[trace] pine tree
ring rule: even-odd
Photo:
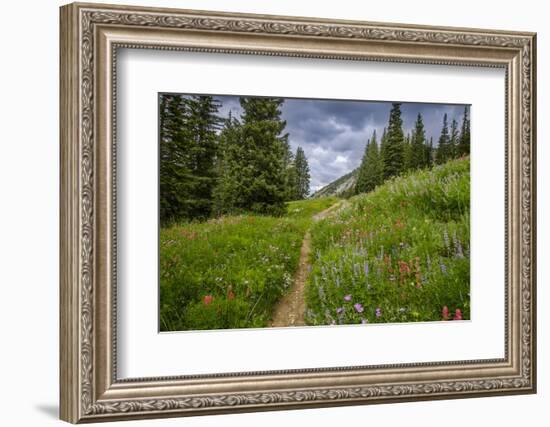
[[[357,194],[372,191],[377,186],[381,184],[383,180],[383,165],[378,146],[376,135],[376,131],[374,131],[371,139],[367,141],[363,158],[359,170],[355,187],[355,193]]]
[[[411,169],[419,169],[427,167],[429,163],[427,150],[429,149],[426,145],[426,139],[425,132],[422,115],[418,112],[417,118],[415,122],[414,128],[412,136],[411,149]]]
[[[459,142],[458,147],[458,156],[470,155],[470,127],[469,108],[466,106],[464,110],[463,119],[461,129]]]
[[[223,162],[225,176],[221,178],[220,187],[216,192],[216,209],[226,212],[234,210],[246,210],[265,214],[280,215],[286,211],[285,201],[288,196],[288,183],[286,165],[288,150],[288,134],[283,134],[286,124],[281,117],[281,106],[284,100],[275,98],[247,98],[241,97],[240,103],[243,110],[242,121],[224,128],[223,135],[225,153]]]
[[[294,200],[298,200],[305,199],[309,195],[310,185],[310,175],[308,162],[304,152],[302,148],[298,146],[294,160],[294,167],[296,180],[295,183],[295,195]]]
[[[402,127],[402,121],[401,116],[400,103],[393,103],[391,108],[387,133],[386,137],[386,141],[382,146],[382,155],[384,167],[384,178],[389,178],[398,175],[404,171],[404,139]]]
[[[182,95],[166,95],[162,94],[160,98],[160,120],[159,150],[160,166],[159,170],[160,198],[160,222],[164,224],[186,217],[188,213],[186,202],[186,197],[189,192],[189,177],[191,172],[187,166],[185,146],[187,135],[184,125],[184,117],[186,113],[186,108]]]
[[[240,197],[239,190],[241,157],[243,156],[241,142],[241,124],[230,112],[228,118],[224,121],[224,125],[219,137],[219,151],[216,164],[216,173],[218,177],[217,185],[213,192],[213,204],[215,216],[233,211]]]
[[[450,149],[450,140],[448,126],[447,118],[447,114],[445,112],[443,120],[443,125],[440,137],[439,138],[438,145],[436,153],[436,164],[442,164],[449,160],[451,156]]]
[[[160,97],[160,220],[162,224],[185,219],[206,218],[210,216],[212,207],[212,192],[215,186],[216,176],[214,164],[217,150],[217,136],[220,120],[217,114],[220,104],[211,96],[196,96],[188,97],[167,94]]]
[[[287,155],[287,159],[285,162],[286,166],[285,180],[285,201],[297,200],[298,196],[297,195],[297,173],[295,165],[295,158],[293,153],[289,150]]]
[[[191,171],[191,190],[188,196],[189,217],[193,219],[197,218],[202,219],[208,218],[212,211],[212,198],[213,190],[216,184],[215,162],[218,146],[218,133],[221,121],[217,114],[221,104],[211,96],[192,96],[186,100],[189,112],[186,122],[186,126],[191,140],[188,166]]]
[[[404,140],[403,148],[404,158],[404,167],[403,171],[407,171],[412,169],[412,154],[411,137],[410,133],[408,133]]]
[[[426,166],[429,168],[433,167],[434,163],[434,158],[435,154],[433,144],[433,137],[430,137],[430,143],[426,145],[425,149],[426,157],[425,156]]]
[[[387,128],[384,128],[380,142],[379,152],[381,161],[382,163],[382,167],[384,167],[384,156],[388,149],[387,144],[388,144],[387,133]]]
[[[458,124],[457,122],[454,118],[451,123],[451,127],[449,145],[450,148],[449,153],[450,158],[454,158],[458,157],[458,149],[459,141]]]

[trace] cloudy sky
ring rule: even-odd
[[[293,151],[300,145],[304,150],[310,167],[312,193],[359,166],[367,141],[376,129],[379,143],[384,128],[388,123],[391,102],[351,101],[313,99],[298,99],[286,98],[282,108],[282,117],[287,123],[286,130],[289,134],[289,141]],[[427,138],[433,137],[434,145],[436,145],[441,131],[443,116],[447,112],[449,125],[454,117],[460,126],[465,105],[414,103],[403,103],[401,107],[404,133],[411,132],[418,113],[422,113]],[[219,114],[226,117],[231,110],[233,116],[240,117],[241,111],[238,96],[215,96],[223,104]]]

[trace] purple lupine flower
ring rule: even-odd
[[[443,239],[444,237],[444,242],[446,249],[450,249],[450,243],[449,236],[447,230],[444,230]]]
[[[357,303],[355,304],[354,305],[355,310],[359,313],[362,313],[364,310],[363,306],[361,305],[363,304]]]
[[[344,309],[344,307],[339,307],[336,309],[336,313],[339,314],[343,313]]]
[[[464,254],[463,247],[460,241],[460,240],[457,239],[456,246],[456,256],[459,258],[464,258]]]
[[[377,318],[380,318],[382,315],[381,309],[378,307],[377,306],[375,313]]]
[[[365,276],[368,276],[369,270],[368,262],[365,262],[364,265],[364,270]]]
[[[351,301],[352,297],[352,295],[350,294],[346,295],[344,297],[345,302],[346,301]]]
[[[361,320],[361,324],[367,324],[369,323],[368,320],[369,319],[363,318]]]
[[[447,269],[445,265],[445,263],[444,265],[441,261],[440,264],[441,271],[443,274],[447,274]]]

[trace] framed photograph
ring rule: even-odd
[[[61,7],[61,59],[60,110],[61,161],[60,418],[71,423],[527,393],[536,392],[536,217],[535,149],[536,37],[531,33],[301,18],[76,3]]]

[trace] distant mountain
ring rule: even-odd
[[[359,169],[358,168],[347,174],[340,177],[334,181],[323,187],[319,190],[312,194],[311,198],[329,197],[327,196],[348,197],[353,195],[354,186],[356,181]]]

